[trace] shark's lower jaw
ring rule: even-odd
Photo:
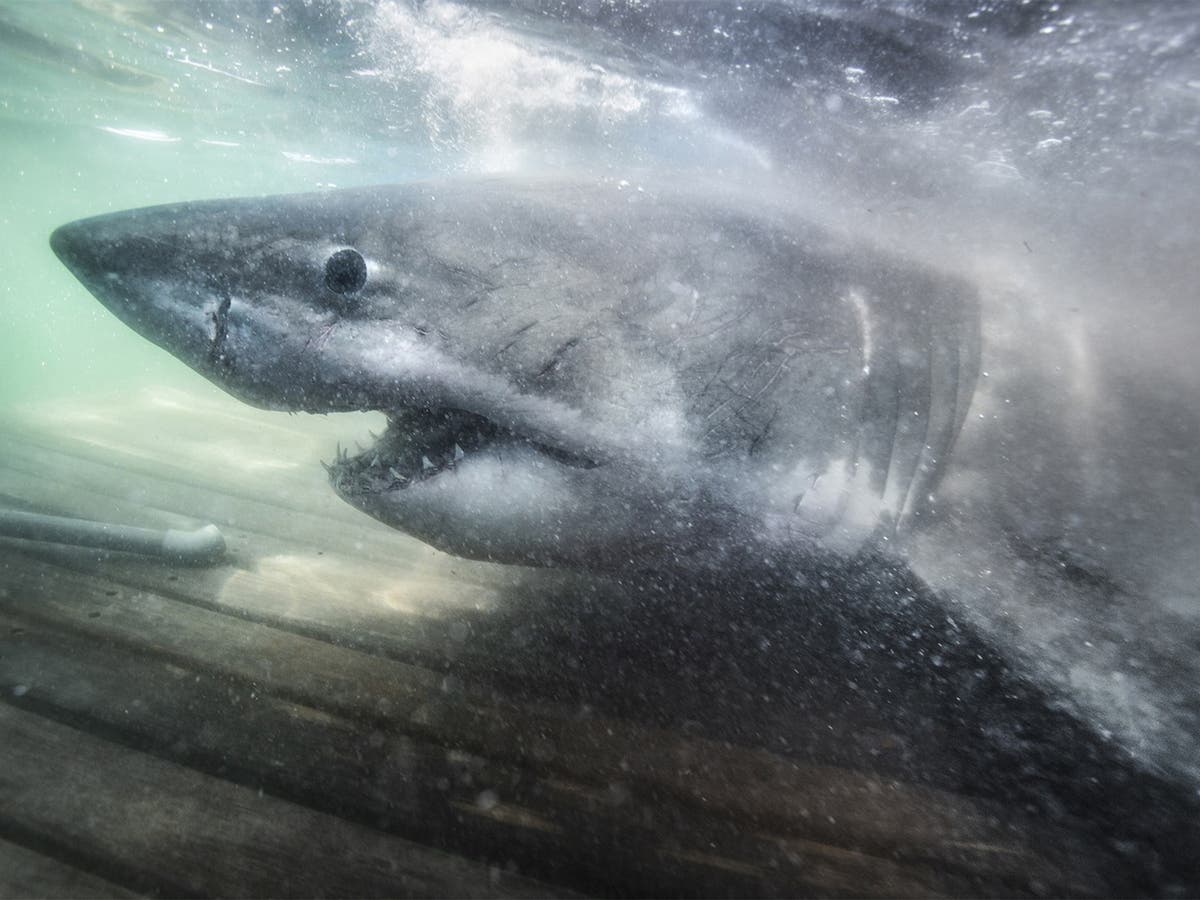
[[[598,463],[583,456],[525,437],[482,416],[462,410],[447,408],[412,408],[389,412],[387,429],[372,446],[352,456],[340,447],[335,461],[326,465],[332,487],[346,499],[403,490],[468,463],[473,456],[485,451],[502,452],[505,446],[532,448],[554,463],[578,469],[593,469]]]

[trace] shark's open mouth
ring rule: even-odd
[[[473,455],[487,450],[502,452],[505,446],[530,447],[558,464],[585,469],[593,468],[598,464],[587,457],[523,436],[480,415],[452,408],[410,408],[389,413],[387,429],[372,446],[352,456],[340,446],[336,459],[326,466],[333,488],[343,496],[382,493],[406,488],[467,463]]]

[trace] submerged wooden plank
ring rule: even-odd
[[[595,717],[579,718],[575,709],[559,711],[481,700],[464,684],[447,694],[439,674],[211,613],[148,593],[118,587],[106,598],[103,581],[60,572],[22,573],[9,557],[1,557],[11,566],[10,589],[2,604],[14,612],[178,661],[180,665],[208,668],[284,698],[353,719],[374,720],[448,746],[519,764],[531,763],[595,785],[626,784],[758,829],[885,855],[934,860],[963,872],[1008,873],[1037,870],[1054,881],[1059,869],[1041,862],[1032,842],[1050,846],[1042,830],[964,798],[829,767],[805,765],[770,754]]]
[[[358,722],[278,699],[258,689],[0,613],[0,692],[10,692],[13,702],[161,756],[338,815],[558,883],[612,894],[657,894],[911,896],[957,895],[978,889],[979,880],[935,871],[931,866],[908,865],[809,842],[801,855],[779,842],[615,783],[601,790],[411,738],[377,723]],[[997,881],[994,888],[1008,894],[1012,887]]]
[[[84,900],[134,897],[138,895],[101,878],[25,847],[0,839],[0,898],[4,900],[35,897],[50,900],[78,898]]]
[[[0,703],[0,730],[4,735],[0,773],[0,819],[16,823],[68,857],[107,861],[116,871],[141,871],[156,891],[170,895],[285,896],[550,896],[558,893],[529,880],[415,844],[120,746]]]

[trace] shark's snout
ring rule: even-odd
[[[132,255],[125,252],[121,241],[103,228],[103,222],[96,219],[82,219],[60,226],[51,233],[49,240],[51,249],[68,270],[107,308],[123,318],[126,295],[120,288],[123,277],[130,272]]]
[[[217,318],[221,298],[190,277],[190,271],[205,271],[204,266],[189,261],[179,235],[163,216],[136,211],[108,214],[67,223],[54,230],[48,239],[51,249],[78,280],[114,315],[152,342],[203,370],[224,340],[223,320]]]
[[[49,237],[50,248],[66,266],[93,292],[100,286],[117,278],[133,275],[149,278],[179,277],[182,262],[180,236],[167,216],[134,212],[112,213],[70,222],[55,229]]]
[[[51,249],[65,266],[106,306],[113,308],[112,288],[125,276],[146,268],[149,256],[143,247],[138,246],[139,238],[118,227],[121,223],[112,221],[115,215],[111,215],[73,221],[59,227],[52,232],[49,239]]]
[[[60,260],[65,265],[75,274],[81,277],[86,273],[95,271],[97,267],[97,256],[95,242],[90,239],[89,231],[84,222],[79,221],[66,224],[55,229],[50,236],[49,241],[51,249]]]

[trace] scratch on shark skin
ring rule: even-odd
[[[211,314],[214,325],[214,331],[207,358],[210,365],[214,366],[220,363],[227,366],[228,361],[223,352],[224,345],[228,335],[228,315],[231,304],[231,297],[226,293],[217,309]]]
[[[325,326],[315,338],[309,338],[305,344],[305,349],[313,349],[320,350],[334,331],[339,323],[335,321]]]
[[[557,367],[566,353],[579,344],[581,338],[577,336],[566,341],[555,350],[549,359],[537,373],[534,377],[539,379],[547,375]]]
[[[496,357],[501,356],[515,345],[518,341],[521,335],[537,325],[538,325],[540,320],[534,320],[514,331],[511,336],[511,340],[498,350],[495,354]]]

